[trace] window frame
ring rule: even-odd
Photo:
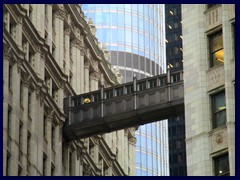
[[[211,68],[219,65],[215,64],[214,65],[214,60],[213,58],[214,54],[222,50],[223,50],[223,54],[224,54],[223,39],[223,34],[222,29],[219,30],[213,33],[208,35],[208,40],[209,50],[208,48],[209,54],[209,67]],[[213,51],[212,44],[213,43],[213,39],[221,35],[222,37],[222,47],[218,49]],[[223,62],[220,64],[222,65],[225,63]],[[223,60],[224,62],[224,59]]]
[[[229,157],[228,153],[224,154],[223,154],[213,158],[214,170],[215,177],[216,176],[230,176],[230,172],[229,161]],[[226,159],[224,158],[227,158],[228,162],[227,160],[228,164],[228,169],[227,171],[222,173],[223,174],[219,174],[219,166],[220,162],[219,164],[220,160]]]
[[[212,95],[211,96],[211,102],[212,106],[211,110],[212,114],[212,129],[214,129],[225,125],[227,121],[226,114],[226,99],[225,92],[224,90],[219,92],[218,92]],[[225,108],[217,111],[215,111],[216,107],[216,100],[215,98],[219,95],[223,93],[224,94],[225,106]],[[217,120],[218,122],[217,118],[217,114],[224,112],[225,110],[225,121],[223,125],[218,125]]]

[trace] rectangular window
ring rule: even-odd
[[[213,122],[213,128],[216,128],[220,126],[225,125],[226,121],[226,111],[225,96],[225,92],[221,92],[221,93],[216,94],[212,96],[212,112],[213,118],[212,116]]]
[[[166,85],[167,79],[166,77],[161,77],[163,78],[159,78],[160,84],[160,86]]]
[[[157,79],[151,79],[153,80],[149,80],[149,88],[152,88],[157,86]]]
[[[229,166],[229,161],[228,154],[227,154],[214,158],[215,174],[217,176],[228,176],[230,175]]]
[[[224,62],[224,57],[223,40],[222,31],[220,31],[214,34],[209,36],[209,47],[210,53],[209,51],[210,59],[210,67],[213,67],[218,65],[222,65]]]
[[[133,85],[130,85],[126,86],[127,95],[128,94],[129,94],[133,92]]]
[[[106,91],[106,99],[112,98],[113,96],[113,89]]]
[[[120,96],[123,95],[123,87],[119,87],[121,88],[117,88],[115,89],[116,93],[116,96]]]
[[[139,91],[147,89],[146,88],[146,81],[142,81],[144,82],[139,82],[138,85],[138,89]]]

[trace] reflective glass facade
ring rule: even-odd
[[[183,60],[182,37],[181,6],[181,4],[165,4],[165,12],[166,26],[165,24],[166,32],[166,58],[167,64],[171,64],[170,71],[174,71],[183,70],[183,63],[182,58]],[[172,117],[168,119],[169,145],[169,156],[170,176],[187,176],[186,155],[185,132],[185,119],[184,114],[179,114],[178,116]]]
[[[110,63],[118,67],[123,76],[123,82],[127,82],[132,81],[134,73],[137,77],[139,79],[163,73],[166,71],[165,50],[165,18],[164,5],[154,4],[83,4],[82,8],[87,18],[92,18],[93,22],[97,29],[96,36],[99,42],[106,44],[107,49],[110,54]],[[158,122],[142,126],[141,125],[136,133],[137,140],[136,147],[136,175],[143,176],[169,175],[168,154],[168,135],[167,120]]]
[[[82,8],[86,16],[93,19],[93,22],[97,29],[96,36],[101,43],[105,43],[108,51],[110,52],[110,58],[111,64],[118,66],[124,77],[123,82],[127,82],[132,81],[133,73],[135,73],[138,79],[147,77],[151,75],[162,74],[165,70],[165,51],[164,16],[164,5],[142,4],[83,4]]]

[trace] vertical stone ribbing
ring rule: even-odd
[[[235,106],[234,87],[235,89],[233,82],[234,77],[232,77],[233,65],[233,58],[232,47],[233,41],[232,37],[231,22],[229,21],[230,17],[229,15],[230,11],[230,5],[228,4],[222,4],[222,10],[223,36],[224,56],[224,60],[225,82],[225,90],[226,106],[227,132],[228,151],[229,157],[230,175],[235,177]]]

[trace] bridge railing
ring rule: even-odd
[[[128,112],[151,105],[156,105],[160,103],[164,103],[181,98],[179,95],[183,94],[183,83],[181,83],[183,80],[183,71],[180,71],[172,73],[171,74],[169,70],[167,74],[160,75],[139,80],[134,77],[132,82],[127,83],[119,85],[113,87],[105,88],[101,86],[100,90],[95,91],[75,96],[72,96],[64,99],[64,109],[69,118],[67,123],[70,125],[78,122],[91,120],[92,119],[104,117],[111,116],[117,113],[119,114]]]

